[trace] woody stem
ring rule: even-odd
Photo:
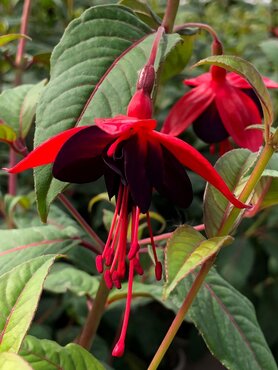
[[[162,25],[165,29],[167,33],[171,33],[173,29],[174,24],[180,1],[178,0],[168,0],[167,2],[167,6],[166,10],[162,23]]]
[[[92,344],[93,340],[95,336],[103,313],[105,308],[105,306],[109,292],[109,290],[106,285],[103,277],[100,282],[98,290],[91,310],[90,310],[80,336],[78,340],[78,344],[84,348],[89,350]]]

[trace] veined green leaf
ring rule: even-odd
[[[9,271],[23,262],[30,260],[36,257],[48,254],[60,254],[65,253],[75,246],[79,243],[77,239],[78,235],[78,230],[70,226],[62,230],[55,227],[47,225],[48,226],[41,226],[22,229],[0,230],[0,275]]]
[[[213,269],[209,273],[205,281],[191,307],[188,316],[194,323],[203,337],[208,347],[214,356],[227,368],[233,370],[277,370],[277,366],[256,319],[254,308],[250,301],[227,282]],[[196,276],[195,272],[183,280],[174,291],[171,297],[172,301],[176,306],[180,307],[192,284]]]
[[[164,295],[166,299],[180,281],[197,267],[205,262],[209,257],[218,252],[220,248],[228,243],[231,243],[232,239],[230,236],[220,237],[215,237],[208,240],[199,232],[192,227],[186,225],[178,228],[168,240],[165,253],[165,260],[166,282],[164,289]]]
[[[95,276],[91,276],[87,273],[72,266],[64,263],[56,263],[53,267],[49,275],[46,280],[44,285],[44,289],[57,293],[64,293],[70,291],[79,296],[90,295],[88,296],[94,297],[98,288],[99,284],[99,278]]]
[[[15,353],[9,352],[2,352],[4,353],[0,353],[0,366],[1,370],[33,370],[33,369],[30,364],[29,364],[21,357]]]
[[[0,285],[1,297],[0,308],[1,312],[0,321],[0,352],[12,351],[17,353],[30,325],[37,307],[38,301],[40,297],[44,281],[48,273],[49,269],[54,262],[56,255],[47,255],[32,259],[16,267],[0,277]]]
[[[64,347],[62,347],[54,341],[46,340],[40,340],[31,336],[27,336],[25,339],[21,348],[20,355],[30,363],[34,370],[58,370],[105,370],[104,366],[99,361],[83,348],[76,344],[69,344]]]
[[[17,137],[25,138],[28,133],[34,117],[38,101],[43,88],[47,80],[44,80],[39,83],[35,85],[27,84],[16,87],[3,91],[0,97],[0,118],[16,132]]]
[[[88,125],[93,124],[96,117],[107,117],[126,112],[126,108],[135,89],[138,73],[148,59],[155,35],[146,36],[151,33],[151,29],[137,18],[133,13],[126,8],[119,6],[101,6],[89,9],[69,25],[60,42],[54,50],[51,60],[51,78],[38,107],[35,140],[35,146],[61,131],[68,129],[77,125]],[[65,188],[66,184],[53,179],[50,166],[35,168],[35,181],[39,212],[44,221],[47,216],[49,206],[58,194]],[[159,61],[163,60],[174,46],[182,40],[178,34],[165,35],[160,45],[159,52],[155,68],[158,68]]]
[[[257,157],[257,153],[253,153],[246,149],[235,149],[222,156],[215,164],[215,168],[222,177],[232,192],[237,196],[239,195],[246,181],[244,177],[252,167]],[[229,214],[231,205],[228,201],[219,191],[209,184],[207,184],[204,199],[204,220],[206,233],[209,238],[215,236],[220,229],[223,223]],[[239,220],[242,216],[244,211],[242,211],[238,219]]]

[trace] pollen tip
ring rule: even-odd
[[[142,267],[138,258],[135,258],[134,261],[134,268],[138,275],[143,275],[144,272]]]
[[[112,276],[112,280],[114,284],[117,289],[121,289],[121,284],[120,277],[117,271],[113,271]]]
[[[104,278],[106,285],[108,289],[112,289],[113,285],[113,282],[111,276],[110,270],[106,270],[104,273]]]
[[[106,266],[110,266],[112,263],[114,255],[113,249],[111,248],[109,248],[106,253],[105,258],[105,264]]]
[[[99,273],[102,273],[103,271],[103,259],[102,255],[98,255],[95,260],[96,268]]]
[[[136,255],[140,247],[138,243],[133,243],[133,245],[132,243],[128,254],[128,258],[129,260],[133,259]]]
[[[161,262],[158,261],[155,266],[155,272],[156,280],[159,280],[157,281],[161,280],[162,276],[162,266]]]
[[[112,356],[116,357],[120,357],[123,356],[125,348],[125,344],[123,340],[120,339],[116,344],[112,352]]]

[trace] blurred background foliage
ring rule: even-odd
[[[251,219],[245,219],[237,232],[236,242],[221,252],[216,267],[222,275],[254,303],[260,324],[274,354],[278,359],[278,322],[277,318],[278,306],[278,207],[264,210]],[[217,31],[224,45],[226,53],[240,56],[252,62],[262,74],[278,81],[278,1],[206,0],[185,0],[181,2],[176,24],[194,21],[208,23]],[[161,304],[150,299],[142,298],[135,301],[128,332],[126,354],[122,359],[111,360],[110,352],[123,312],[124,302],[120,301],[110,305],[102,321],[92,353],[109,363],[112,368],[136,370],[145,369],[167,330],[174,316],[173,312]],[[102,4],[115,3],[117,1],[87,0],[33,0],[32,3],[28,34],[33,40],[26,45],[26,61],[30,66],[23,75],[23,83],[36,83],[49,76],[49,60],[51,52],[60,39],[67,24],[89,7]],[[86,295],[80,296],[65,288],[66,294],[53,294],[50,290],[44,293],[31,333],[37,337],[53,339],[62,344],[74,340],[84,322],[90,300]],[[200,336],[191,323],[185,322],[178,334],[160,369],[221,369],[222,366],[211,358]],[[166,200],[154,194],[152,210],[166,221],[164,232],[172,231],[179,225],[186,223],[193,225],[202,223],[202,198],[205,182],[192,173],[191,177],[195,194],[194,200],[190,208],[186,210],[179,209]],[[102,180],[96,183],[80,186],[71,186],[67,191],[76,207],[87,220],[99,233],[104,240],[107,231],[104,225],[108,223],[114,206],[105,201],[97,202],[90,213],[87,208],[91,199],[104,191]],[[160,87],[156,104],[156,116],[161,124],[171,106],[187,89],[182,83],[183,78],[201,73],[203,69],[187,69]],[[16,208],[14,225],[40,224],[34,205],[33,182],[30,172],[19,175],[20,195],[28,197],[28,202],[21,199],[21,206]],[[0,35],[19,32],[23,1],[17,0],[0,0]],[[16,52],[17,42],[13,42],[0,49],[0,92],[14,86],[15,72],[12,62]],[[203,31],[194,36],[193,52],[189,65],[210,54],[210,36]],[[95,274],[94,262],[91,254],[85,250],[79,250],[74,259],[76,266],[91,274]],[[208,147],[194,136],[193,132],[190,128],[183,137],[213,161],[217,160],[209,152]],[[4,194],[7,190],[7,175],[0,171],[0,216],[6,201]],[[166,1],[150,0],[148,4],[158,16],[162,16]],[[67,216],[57,201],[51,212],[50,219],[56,221]],[[8,146],[0,142],[0,164],[6,166],[8,162]],[[277,124],[278,96],[274,91],[273,97]],[[153,275],[151,270],[144,278],[145,283],[153,283]],[[34,127],[26,140],[31,149]],[[0,228],[6,228],[6,218],[0,217]],[[162,223],[154,219],[154,228],[158,231]]]

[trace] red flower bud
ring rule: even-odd
[[[136,92],[133,96],[128,106],[127,111],[127,115],[130,117],[134,117],[142,119],[148,119],[152,117],[152,102],[149,94],[145,92],[142,89],[137,91]]]

